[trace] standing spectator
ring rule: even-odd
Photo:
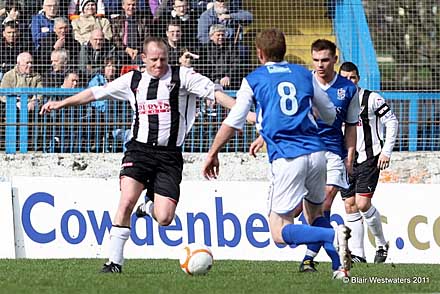
[[[211,26],[209,34],[210,36],[210,42],[204,46],[203,54],[201,54],[202,58],[203,74],[204,74],[216,83],[220,84],[224,87],[237,87],[239,80],[237,75],[238,73],[237,68],[238,58],[236,48],[227,41],[225,37],[226,29],[224,25],[219,24],[215,24]]]
[[[78,18],[73,20],[72,23],[74,37],[81,45],[89,41],[91,32],[96,29],[100,29],[103,32],[105,39],[110,40],[112,39],[111,25],[108,19],[97,15],[96,4],[96,0],[81,0],[80,4],[81,14]]]
[[[105,39],[102,30],[96,28],[90,35],[89,42],[81,46],[80,56],[79,61],[79,65],[81,73],[84,74],[87,79],[92,75],[98,71],[103,67],[105,58],[109,56],[114,54],[114,47],[109,41]]]
[[[16,64],[16,59],[19,53],[23,52],[28,50],[27,46],[23,45],[20,38],[17,22],[11,21],[4,24],[3,27],[2,38],[0,42],[0,62],[1,66],[0,81],[3,76],[3,74],[12,69]]]
[[[54,31],[54,19],[58,14],[58,10],[59,0],[44,0],[43,4],[43,8],[38,14],[33,16],[31,24],[32,40],[36,50],[40,45],[40,40],[44,37],[46,37],[49,33]]]
[[[197,48],[197,28],[198,20],[197,16],[193,11],[189,9],[188,2],[187,0],[175,0],[171,11],[162,11],[162,14],[158,16],[159,18],[159,23],[157,35],[161,36],[165,36],[168,24],[172,22],[180,24],[181,31],[182,35],[182,41],[185,46],[191,47],[193,51],[196,46]]]
[[[54,50],[65,49],[68,54],[68,59],[71,67],[78,64],[78,60],[79,54],[81,47],[79,43],[74,39],[70,29],[69,23],[67,19],[63,17],[58,17],[54,19],[54,32],[50,33],[47,37],[44,37],[41,41],[40,46],[37,50],[37,63],[39,67],[40,72],[46,72],[49,70],[50,58],[49,52],[51,52]]]
[[[51,88],[56,88],[62,85],[67,73],[69,72],[68,61],[68,52],[64,49],[54,49],[51,54],[51,60],[52,70],[44,75],[44,79],[43,83],[44,87]]]
[[[235,43],[239,42],[242,36],[243,30],[243,25],[247,25],[251,23],[253,19],[252,14],[248,11],[244,10],[240,10],[236,12],[230,12],[227,7],[225,0],[215,0],[213,6],[213,7],[207,10],[203,13],[200,16],[198,24],[198,34],[197,36],[200,43],[205,44],[209,42],[209,28],[214,24],[221,24],[225,25],[226,29],[226,38],[231,41]]]
[[[116,45],[116,50],[121,53],[122,63],[130,65],[132,64],[141,63],[140,53],[142,52],[142,43],[145,38],[150,35],[150,30],[149,30],[151,18],[142,16],[138,12],[136,2],[136,0],[122,0],[122,5],[123,13],[112,20],[113,43]]]
[[[361,106],[360,118],[357,127],[357,143],[356,147],[357,155],[350,180],[349,189],[340,191],[344,200],[347,217],[347,226],[351,228],[353,237],[351,242],[353,255],[353,262],[366,262],[363,239],[364,235],[363,219],[375,238],[376,246],[376,254],[373,263],[384,263],[388,255],[389,244],[385,239],[382,227],[381,216],[378,210],[371,202],[378,182],[380,171],[388,168],[392,151],[397,138],[398,130],[398,120],[384,99],[379,94],[360,87],[359,102]],[[347,78],[357,85],[360,79],[359,71],[356,65],[350,62],[344,62],[340,68],[340,75]],[[385,138],[382,134],[386,126]]]

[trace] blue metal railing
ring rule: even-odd
[[[350,61],[356,64],[359,68],[361,79],[359,85],[365,88],[378,91],[380,89],[381,81],[379,67],[376,56],[364,9],[361,0],[337,0],[334,22],[334,29],[342,61]]]
[[[25,153],[29,151],[56,152],[118,152],[123,150],[124,138],[131,122],[131,110],[128,103],[117,101],[109,101],[105,112],[99,112],[90,105],[71,107],[43,116],[37,115],[40,105],[36,105],[36,110],[28,113],[27,108],[28,95],[44,95],[43,102],[52,97],[58,99],[77,93],[80,89],[47,89],[19,88],[17,89],[0,89],[0,96],[7,95],[5,108],[6,120],[4,124],[0,129],[6,130],[5,135],[0,135],[0,142],[5,142],[5,151],[12,154],[18,152]],[[440,150],[440,92],[381,92],[380,94],[387,100],[399,119],[399,136],[395,149],[399,151],[414,151],[418,150],[429,151]],[[210,145],[221,123],[227,114],[227,110],[217,105],[214,110],[206,109],[200,103],[196,121],[183,147],[185,152],[206,152]],[[256,138],[256,132],[253,126],[247,125],[241,134],[237,134],[225,148],[225,152],[247,152],[249,144]],[[17,111],[17,93],[20,98],[20,111]],[[228,95],[235,96],[235,91],[229,91]]]

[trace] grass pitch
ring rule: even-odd
[[[299,262],[247,261],[215,261],[211,272],[204,276],[188,276],[180,270],[178,260],[127,260],[122,274],[102,274],[98,273],[105,260],[89,259],[38,260],[26,259],[17,260],[0,260],[0,293],[156,293],[225,293],[229,294],[244,293],[256,294],[261,293],[379,293],[431,293],[440,291],[440,265],[412,264],[356,264],[352,271],[352,278],[347,282],[331,280],[330,263],[320,263],[318,267],[319,273],[298,273]]]

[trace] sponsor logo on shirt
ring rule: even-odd
[[[167,113],[171,112],[171,108],[169,102],[169,100],[153,100],[138,105],[139,114],[153,115],[161,113]]]
[[[267,68],[270,74],[271,73],[289,73],[291,72],[290,68],[286,66],[272,65],[268,65]]]

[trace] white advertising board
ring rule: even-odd
[[[216,259],[283,260],[302,260],[306,247],[290,248],[280,248],[271,240],[266,213],[266,195],[268,184],[264,182],[221,182],[195,181],[181,183],[181,200],[177,209],[177,217],[171,226],[161,228],[150,218],[137,219],[133,214],[132,219],[133,228],[125,250],[125,258],[178,258],[179,250],[185,244],[195,242],[205,243],[211,247]],[[14,195],[16,210],[16,251],[17,257],[38,258],[103,258],[107,257],[109,229],[119,200],[119,184],[117,180],[61,178],[14,177],[12,185],[18,193]],[[390,242],[389,262],[400,263],[439,263],[440,231],[440,216],[436,199],[440,189],[440,185],[380,184],[373,200],[382,215],[385,236]],[[332,212],[333,225],[343,221],[343,203],[337,195]],[[375,249],[367,236],[365,240],[367,259],[373,261]],[[329,260],[322,251],[318,256],[318,260]]]
[[[7,182],[0,182],[0,229],[1,233],[0,252],[0,258],[15,258],[14,232],[13,213],[11,183]]]

